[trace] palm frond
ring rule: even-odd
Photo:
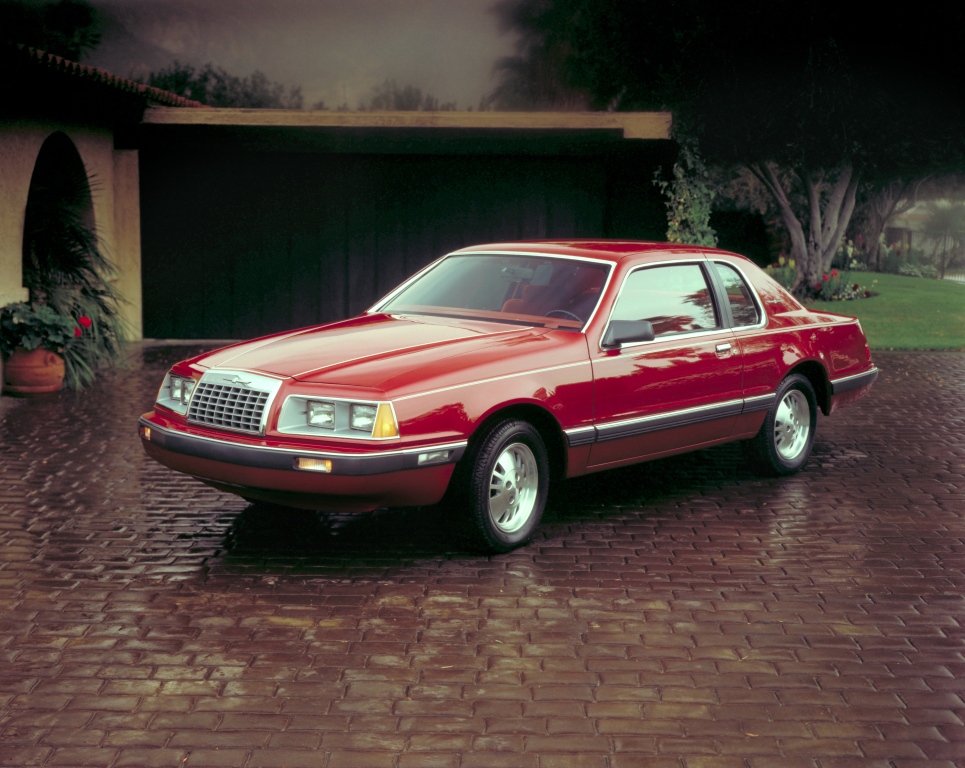
[[[25,218],[24,249],[24,284],[30,291],[32,302],[49,305],[59,314],[71,317],[80,325],[80,317],[90,318],[90,326],[65,346],[66,384],[77,390],[92,383],[99,368],[121,364],[123,329],[118,307],[122,300],[109,281],[117,272],[105,253],[93,225],[89,222],[90,190],[97,188],[96,179],[81,175],[65,174],[53,184],[32,183]]]

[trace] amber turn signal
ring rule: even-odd
[[[391,407],[388,403],[383,403],[379,405],[371,437],[380,438],[394,437],[398,436],[398,429],[393,411]]]

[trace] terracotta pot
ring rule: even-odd
[[[4,364],[3,373],[4,383],[4,392],[9,395],[20,396],[31,396],[58,392],[62,387],[65,374],[65,366],[63,358],[57,354],[41,348],[31,351],[17,347]]]

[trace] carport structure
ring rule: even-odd
[[[362,311],[410,274],[450,250],[481,242],[542,238],[605,237],[662,240],[667,229],[663,201],[652,183],[653,172],[673,161],[677,147],[670,139],[670,113],[310,112],[284,110],[186,109],[148,108],[136,133],[140,156],[145,335],[158,338],[242,338],[345,318]]]
[[[403,278],[450,249],[478,242],[516,238],[617,237],[664,239],[664,205],[650,181],[655,170],[674,160],[670,113],[330,112],[320,111],[211,109],[172,94],[29,48],[8,43],[0,46],[4,108],[0,127],[0,305],[29,298],[22,279],[24,223],[32,188],[72,176],[89,188],[88,220],[117,269],[114,284],[126,301],[121,308],[130,338],[240,338],[342,318],[361,311]]]

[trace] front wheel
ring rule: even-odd
[[[765,470],[775,475],[789,475],[799,470],[809,457],[814,443],[817,420],[817,402],[813,387],[807,378],[799,374],[792,374],[783,380],[777,390],[775,400],[758,435],[748,443],[752,453]]]
[[[470,537],[475,545],[491,553],[506,553],[525,543],[534,533],[544,510],[548,491],[549,465],[546,448],[538,431],[528,422],[513,419],[497,423],[484,435],[469,459],[469,477],[464,499],[469,515],[467,522]]]

